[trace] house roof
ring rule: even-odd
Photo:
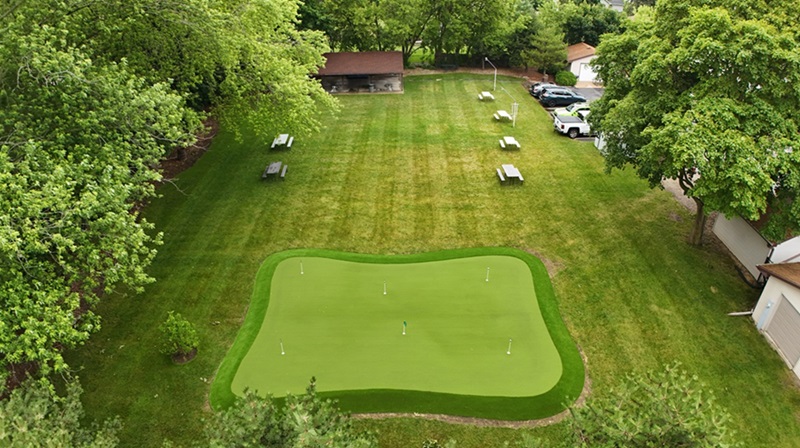
[[[567,62],[572,62],[576,60],[595,55],[595,47],[582,42],[577,44],[571,45],[567,47]]]
[[[318,72],[318,76],[355,75],[386,74],[403,73],[403,64],[402,53],[398,51],[382,52],[374,51],[372,52],[353,52],[325,53],[326,62],[325,66],[320,68]]]
[[[770,276],[774,276],[800,289],[800,262],[794,263],[779,263],[758,265],[757,268],[763,273]]]

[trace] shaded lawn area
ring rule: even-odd
[[[239,143],[229,129],[221,131],[207,154],[175,183],[159,188],[162,195],[144,213],[164,233],[164,243],[150,271],[157,281],[141,295],[113,294],[102,303],[103,329],[83,348],[68,355],[68,362],[79,371],[85,390],[84,401],[92,418],[120,415],[124,420],[123,446],[158,446],[167,438],[184,445],[201,438],[201,419],[210,412],[207,400],[210,381],[243,320],[259,264],[270,254],[290,248],[319,248],[374,254],[408,254],[463,247],[508,246],[536,253],[549,268],[565,322],[587,359],[594,394],[607,393],[627,372],[655,369],[676,359],[706,382],[733,416],[733,426],[747,446],[793,446],[800,437],[800,398],[789,371],[746,318],[727,317],[726,312],[749,309],[758,295],[739,280],[728,257],[708,247],[697,249],[685,244],[692,218],[665,191],[651,190],[630,171],[605,174],[602,159],[590,143],[572,141],[554,133],[549,117],[526,92],[519,80],[499,78],[495,103],[478,103],[476,93],[491,88],[492,77],[457,74],[407,77],[405,95],[340,96],[343,112],[316,137],[296,139],[291,151],[271,152],[245,128]],[[425,438],[457,438],[460,447],[484,447],[519,438],[520,431],[405,420],[362,421],[358,425],[380,431],[381,447],[420,446]],[[174,309],[197,325],[202,340],[198,357],[186,366],[174,366],[158,352],[158,324]],[[525,178],[525,186],[499,186],[494,170],[503,163],[514,163]],[[290,164],[287,181],[263,182],[259,176],[268,162],[276,160]],[[496,109],[510,110],[512,101],[501,85],[521,103],[516,129],[490,118]],[[531,430],[548,441],[563,438],[565,424]],[[505,135],[516,136],[522,150],[502,152],[496,140]]]

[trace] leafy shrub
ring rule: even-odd
[[[205,425],[205,436],[194,446],[199,447],[294,447],[374,448],[378,446],[373,434],[354,428],[351,418],[342,412],[334,401],[320,399],[316,393],[315,379],[312,378],[305,394],[300,396],[288,395],[284,406],[277,406],[271,396],[262,397],[251,390],[245,390],[244,396],[238,397],[232,406],[212,415]]]
[[[730,428],[730,416],[717,402],[712,392],[694,376],[680,369],[678,364],[667,365],[664,371],[649,372],[643,375],[629,375],[618,388],[608,395],[590,398],[583,407],[570,407],[571,418],[570,422],[575,438],[568,446],[575,447],[623,447],[646,446],[681,447],[733,447],[740,446]]]
[[[185,356],[197,348],[199,340],[196,330],[192,324],[178,313],[170,311],[166,320],[160,327],[162,333],[164,338],[161,350],[162,353],[175,356]]]
[[[570,86],[570,87],[575,85],[577,81],[577,77],[573,73],[569,71],[562,70],[557,73],[555,77],[555,82],[559,85],[566,86]]]

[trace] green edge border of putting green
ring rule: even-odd
[[[585,372],[582,358],[563,321],[549,276],[542,262],[532,255],[517,249],[502,247],[487,247],[446,250],[419,254],[401,255],[373,255],[317,249],[294,249],[271,254],[259,268],[248,312],[233,344],[223,360],[211,386],[209,400],[213,408],[217,410],[230,406],[237,398],[230,388],[237,369],[259,332],[268,307],[271,281],[258,281],[262,279],[271,279],[279,262],[296,257],[321,257],[353,262],[395,264],[441,261],[466,257],[499,255],[516,257],[528,265],[532,273],[535,291],[541,312],[562,363],[562,375],[557,384],[545,394],[529,397],[489,397],[418,391],[380,389],[319,392],[318,396],[337,400],[341,408],[349,412],[366,413],[388,412],[441,414],[502,420],[524,420],[546,418],[562,411],[579,397],[584,386]],[[279,404],[284,400],[276,399]]]

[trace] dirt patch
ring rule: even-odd
[[[188,147],[174,149],[168,157],[160,162],[158,167],[162,174],[163,178],[162,182],[174,180],[178,174],[192,166],[208,149],[219,130],[219,124],[215,118],[208,118],[203,123],[204,131],[197,135],[195,144]]]
[[[174,364],[185,364],[189,362],[195,358],[197,354],[198,350],[195,346],[190,352],[184,353],[176,353],[170,356]]]
[[[552,260],[543,256],[538,251],[531,249],[522,249],[526,252],[534,256],[540,260],[544,264],[547,271],[551,280],[559,272],[564,268],[564,264],[560,262]]]
[[[490,76],[494,75],[495,71],[491,67],[482,69],[475,67],[460,67],[454,70],[443,70],[416,68],[404,70],[404,76],[439,74],[456,73],[466,73]],[[510,76],[524,79],[528,83],[538,82],[543,80],[543,75],[535,70],[531,69],[522,69],[500,68],[496,71],[498,75]]]
[[[697,211],[697,207],[695,201],[684,194],[683,190],[677,180],[671,179],[664,179],[661,183],[665,190],[671,193],[678,202],[686,208],[694,215]]]
[[[668,216],[670,220],[677,222],[681,222],[683,219],[680,215],[674,212],[670,212]]]

